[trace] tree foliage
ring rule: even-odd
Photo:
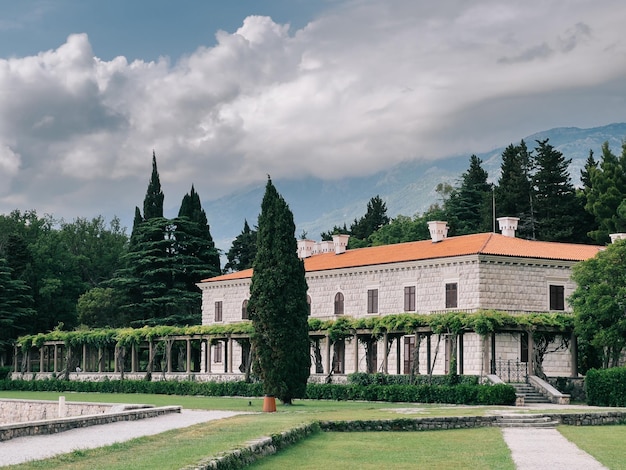
[[[244,270],[252,267],[257,251],[257,231],[250,228],[247,220],[245,220],[242,232],[235,238],[227,255],[228,262],[225,265],[224,272],[232,272]]]
[[[594,160],[588,161],[585,167],[586,172],[583,176],[585,185],[585,209],[595,217],[597,228],[590,231],[590,237],[599,243],[606,243],[609,239],[609,234],[622,232],[626,231],[626,141],[622,146],[622,153],[619,158],[613,154],[606,141],[602,147],[602,156],[598,167]]]
[[[293,214],[270,180],[268,179],[258,221],[257,252],[254,263],[248,308],[254,329],[252,344],[255,354],[254,369],[263,382],[265,394],[279,398],[284,403],[291,403],[294,398],[304,397],[311,364],[307,321],[308,317],[307,286],[303,261],[297,257],[297,247]]]
[[[622,352],[626,346],[626,241],[617,241],[593,257],[574,266],[572,278],[577,284],[577,288],[569,299],[575,314],[575,330],[582,342],[590,345],[600,352],[604,367],[615,366]]]
[[[492,224],[492,188],[488,181],[488,174],[482,167],[482,160],[473,154],[470,158],[470,165],[467,171],[462,174],[459,187],[454,189],[445,203],[445,208],[452,235],[460,235],[490,231]]]

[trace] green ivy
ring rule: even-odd
[[[309,319],[309,330],[326,332],[333,342],[353,336],[355,330],[369,330],[374,338],[380,337],[385,333],[400,333],[409,334],[420,328],[430,328],[434,334],[450,333],[458,334],[464,331],[473,331],[483,336],[506,328],[517,329],[532,332],[548,328],[560,332],[572,331],[574,324],[573,314],[563,313],[534,313],[514,314],[491,310],[481,310],[473,313],[452,311],[440,314],[413,314],[407,313],[361,318],[342,316],[332,320],[324,321],[313,318]],[[187,327],[165,326],[143,327],[144,328],[101,329],[66,331],[56,329],[50,332],[19,337],[16,344],[25,352],[32,347],[41,348],[46,341],[63,341],[66,346],[77,347],[86,344],[96,347],[117,346],[130,346],[171,336],[189,336],[216,337],[237,334],[249,335],[253,333],[253,327],[249,320],[235,323],[220,325],[199,325]]]

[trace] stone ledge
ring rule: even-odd
[[[154,407],[128,410],[104,414],[77,416],[47,420],[34,421],[26,423],[17,423],[5,425],[0,425],[0,442],[19,437],[47,434],[52,434],[72,429],[102,424],[106,424],[119,421],[131,421],[164,415],[171,413],[181,413],[182,406],[168,406],[166,407]]]

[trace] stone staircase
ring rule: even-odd
[[[500,427],[515,428],[555,428],[560,422],[553,420],[549,417],[541,415],[531,415],[521,414],[519,415],[505,415],[496,417],[496,426]]]
[[[542,394],[536,390],[533,386],[527,383],[510,383],[509,385],[513,386],[516,390],[516,395],[524,395],[524,404],[534,404],[551,403],[551,401]]]

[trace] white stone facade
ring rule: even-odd
[[[571,268],[574,262],[492,255],[474,254],[461,256],[307,272],[308,293],[311,307],[311,317],[326,320],[335,318],[335,295],[340,292],[344,298],[343,315],[355,318],[405,313],[405,287],[415,287],[415,313],[425,314],[450,310],[474,311],[478,309],[492,309],[515,312],[545,312],[550,310],[550,286],[561,286],[563,299],[563,311],[571,311],[565,300],[576,287],[570,278]],[[250,278],[206,282],[199,284],[202,291],[202,324],[209,325],[242,321],[242,307],[249,296]],[[463,374],[482,375],[488,373],[489,363],[485,364],[485,349],[493,346],[474,332],[462,335]],[[392,343],[385,362],[383,339],[378,340],[376,370],[391,373],[404,373],[405,350],[403,337]],[[504,363],[521,362],[521,333],[496,334],[494,357]],[[366,372],[365,347],[360,343],[356,354],[353,338],[345,341],[343,367],[345,373]],[[430,348],[431,366],[434,374],[448,373],[449,349],[444,337],[437,348],[437,336],[432,334]],[[546,358],[543,369],[550,375],[571,375],[570,351],[560,351]],[[214,362],[212,354],[210,371],[235,372],[242,362],[241,347],[236,343],[230,346],[231,368],[224,369],[224,364]],[[457,298],[456,307],[446,308],[446,284],[456,285]],[[420,343],[420,374],[428,373],[426,337]],[[322,338],[320,345],[325,374],[332,359],[332,347],[329,358],[326,340]],[[377,290],[377,313],[368,313],[368,290]],[[220,305],[221,320],[216,320],[216,302]],[[315,373],[314,355],[312,351],[312,373]]]

